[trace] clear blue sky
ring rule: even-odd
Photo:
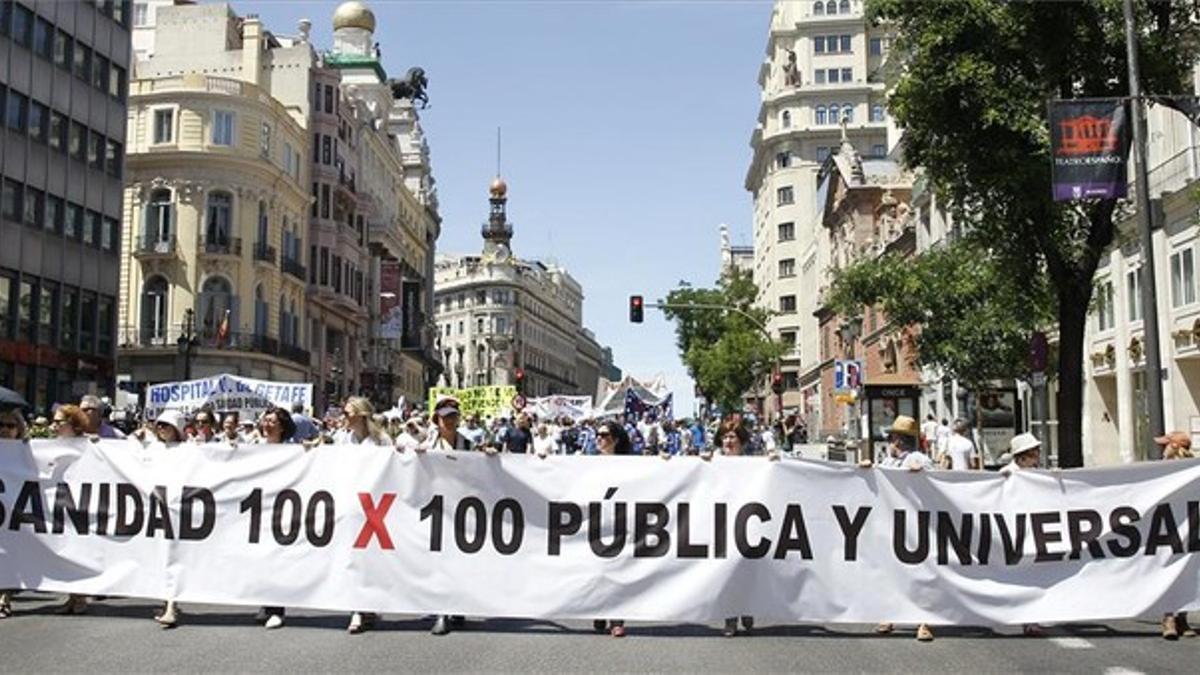
[[[719,271],[718,223],[729,223],[734,243],[750,243],[751,198],[742,186],[750,157],[748,142],[758,109],[757,68],[763,57],[771,8],[770,1],[606,2],[421,1],[367,0],[377,17],[377,36],[389,76],[401,78],[410,66],[422,65],[430,78],[430,107],[421,116],[430,144],[444,222],[438,250],[457,253],[480,250],[479,228],[487,213],[486,188],[495,172],[495,129],[503,127],[503,173],[509,185],[509,218],[515,224],[514,252],[521,257],[551,258],[566,266],[585,288],[584,321],[613,352],[623,371],[644,378],[662,371],[676,393],[677,414],[691,414],[693,387],[678,356],[673,329],[657,310],[648,310],[644,325],[631,325],[626,314],[629,294],[641,293],[650,301],[664,296],[682,280],[698,285],[713,283]],[[238,13],[257,12],[272,32],[294,35],[298,18],[312,19],[314,40],[322,49],[331,46],[331,17],[338,1],[233,1]]]

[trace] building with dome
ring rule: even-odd
[[[512,250],[513,226],[507,219],[508,185],[498,176],[489,186],[489,216],[481,228],[483,251],[475,255],[439,255],[436,263],[434,309],[439,348],[445,368],[440,384],[453,387],[517,384],[518,372],[523,376],[522,392],[530,398],[556,394],[596,396],[601,376],[612,371],[611,357],[582,322],[583,289],[567,270],[554,263],[516,258]]]
[[[311,21],[301,19],[293,36],[270,32],[255,15],[240,16],[228,5],[160,0],[135,13],[137,59],[131,95],[121,286],[119,368],[132,391],[156,382],[228,372],[264,379],[313,382],[318,409],[352,394],[365,394],[387,407],[402,396],[419,400],[441,371],[428,320],[432,299],[433,253],[441,226],[428,146],[412,101],[394,98],[374,39],[375,17],[363,2],[345,2],[333,13],[333,49],[323,52],[310,42]],[[380,325],[385,308],[396,319],[386,332]]]

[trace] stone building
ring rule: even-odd
[[[769,28],[765,57],[757,76],[763,97],[751,142],[753,158],[744,183],[754,200],[753,224],[754,279],[759,289],[759,305],[776,313],[767,326],[771,334],[793,346],[781,361],[786,387],[781,399],[785,410],[811,417],[818,405],[821,356],[816,294],[804,290],[818,288],[829,260],[820,215],[817,174],[828,156],[838,151],[843,121],[849,142],[862,157],[883,157],[887,151],[888,118],[885,107],[885,86],[879,74],[891,39],[885,29],[867,25],[861,0],[776,1]],[[765,396],[766,413],[773,414],[775,396]]]
[[[138,145],[131,152],[125,226],[130,235],[122,266],[122,368],[134,385],[225,372],[277,380],[314,382],[318,408],[350,394],[368,393],[383,402],[420,397],[438,366],[422,324],[429,300],[433,248],[438,232],[437,204],[420,125],[409,101],[394,101],[373,42],[374,16],[362,3],[348,2],[334,13],[334,51],[320,54],[309,41],[310,22],[301,20],[296,37],[272,34],[252,15],[239,18],[228,5],[154,4],[153,26],[139,26],[148,58],[138,62],[129,128]],[[406,313],[410,349],[375,335],[379,309],[379,274],[383,261],[396,264],[410,287]]]
[[[0,0],[0,213],[0,385],[17,390],[42,414],[54,403],[75,400],[83,393],[115,394],[118,298],[123,295],[118,278],[122,207],[122,181],[125,176],[126,112],[130,67],[130,4],[124,0],[70,2]]]
[[[484,245],[481,256],[438,256],[434,308],[445,372],[441,384],[456,387],[517,384],[517,373],[523,375],[523,393],[530,397],[558,394],[583,394],[595,396],[602,367],[606,365],[603,349],[582,323],[583,290],[568,271],[554,264],[516,258],[511,251],[512,225],[506,218],[507,184],[498,177],[489,188],[490,215],[482,230]]]

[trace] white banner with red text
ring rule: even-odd
[[[807,460],[768,461],[763,458],[548,457],[456,453],[400,454],[388,448],[326,445],[307,451],[300,446],[140,445],[133,441],[0,443],[0,587],[253,606],[272,605],[338,610],[552,618],[709,621],[735,615],[821,623],[890,621],[985,625],[1123,618],[1200,608],[1200,461],[1157,462],[1110,469],[1004,474],[863,469]]]

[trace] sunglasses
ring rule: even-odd
[[[6,422],[0,422],[0,429],[18,429],[19,427],[18,423]]]
[[[597,435],[598,438],[608,438],[612,437],[612,434],[608,432],[598,432]]]

